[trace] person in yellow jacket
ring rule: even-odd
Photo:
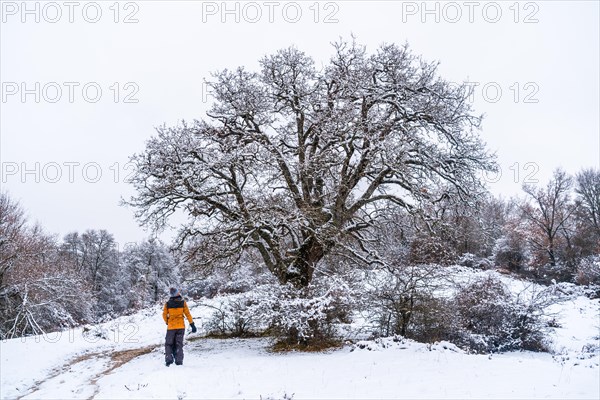
[[[165,363],[168,368],[174,361],[176,365],[183,365],[183,340],[185,329],[184,315],[187,319],[194,334],[197,331],[188,307],[179,290],[175,288],[170,288],[170,298],[165,304],[163,310],[163,318],[167,326],[167,332],[165,340]]]

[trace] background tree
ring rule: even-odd
[[[94,296],[95,302],[95,315],[100,316],[113,312],[120,312],[127,307],[126,293],[129,288],[121,284],[125,271],[120,268],[118,250],[113,236],[107,230],[88,230],[81,234],[74,232],[66,235],[61,248],[65,260],[76,269],[87,281]]]
[[[573,180],[565,171],[557,169],[545,187],[540,188],[530,185],[524,185],[523,189],[529,198],[521,205],[521,210],[525,219],[529,222],[531,232],[528,239],[537,257],[536,263],[540,265],[549,264],[552,268],[557,265],[569,244],[569,238],[568,225],[575,211],[575,207],[570,198]]]
[[[6,193],[0,192],[0,295],[4,295],[7,289],[7,273],[16,266],[20,256],[24,255],[28,240],[26,220],[22,209],[19,204],[11,200]]]
[[[85,280],[81,277],[76,269],[69,267],[61,256],[55,238],[44,233],[39,226],[29,226],[22,210],[18,203],[13,201],[5,193],[0,193],[0,339],[41,333],[61,327],[69,326],[91,319],[91,300]]]
[[[585,169],[576,175],[576,186],[575,190],[580,206],[578,210],[578,214],[579,219],[582,223],[582,230],[586,230],[589,235],[594,237],[596,244],[600,241],[600,170]]]
[[[183,210],[189,219],[180,232],[179,247],[201,245],[203,261],[232,263],[245,251],[256,251],[270,271],[283,283],[290,282],[301,287],[309,284],[318,263],[336,247],[343,246],[359,261],[379,262],[369,247],[369,230],[377,224],[386,206],[395,204],[413,215],[422,214],[422,204],[438,200],[432,194],[439,185],[451,188],[444,196],[450,196],[467,203],[483,191],[479,178],[481,170],[492,170],[494,165],[477,133],[481,118],[472,114],[467,86],[452,84],[436,76],[437,64],[426,62],[409,51],[407,46],[383,45],[371,56],[357,43],[340,42],[334,45],[335,54],[324,68],[317,70],[311,58],[295,48],[288,48],[260,60],[261,72],[250,72],[242,68],[217,72],[211,85],[215,102],[209,113],[209,120],[156,129],[158,134],[148,142],[144,152],[131,158],[137,168],[132,180],[138,194],[128,202],[137,208],[140,222],[161,227],[176,210]]]
[[[427,224],[417,222],[420,231],[412,242],[412,263],[435,263],[445,265],[463,262],[471,266],[481,264],[476,259],[490,257],[495,240],[499,237],[503,209],[501,200],[493,198],[489,195],[481,196],[468,202],[461,201],[459,197],[446,195],[449,189],[441,188],[435,202],[425,206],[425,211],[428,217]]]
[[[514,272],[527,272],[525,267],[529,266],[531,257],[530,244],[528,240],[531,231],[528,223],[523,221],[520,205],[514,198],[506,203],[498,202],[495,207],[498,214],[498,221],[502,223],[499,234],[494,243],[493,254],[493,258],[496,265]]]
[[[82,234],[75,232],[70,233],[65,236],[61,247],[64,255],[74,267],[84,274],[91,283],[93,290],[100,290],[102,275],[105,274],[106,270],[115,269],[118,258],[116,243],[113,236],[107,230],[88,230]]]
[[[131,288],[128,295],[130,307],[135,309],[150,305],[162,300],[168,292],[168,288],[179,283],[180,279],[178,269],[172,256],[164,244],[159,239],[149,239],[128,248],[124,250],[121,256],[121,260],[122,268],[127,271],[127,282],[122,283]]]
[[[479,256],[487,258],[489,257],[493,259],[495,256],[495,247],[497,242],[504,234],[504,227],[515,206],[513,201],[508,201],[501,197],[495,197],[490,195],[486,199],[479,214],[480,223],[481,229],[479,237],[480,245],[480,251]]]
[[[107,230],[88,230],[83,233],[73,232],[66,235],[61,242],[37,225],[30,226],[20,205],[4,193],[0,193],[0,338],[7,338],[38,334],[84,323],[93,322],[135,311],[163,299],[169,285],[179,283],[179,267],[164,244],[157,240],[148,240],[119,252],[114,238]]]

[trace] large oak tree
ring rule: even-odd
[[[378,256],[369,250],[370,231],[390,203],[399,206],[414,215],[422,214],[423,203],[451,198],[455,201],[468,202],[483,191],[481,181],[482,171],[493,170],[496,165],[477,134],[481,119],[471,111],[468,86],[453,84],[437,76],[437,65],[412,54],[407,46],[383,45],[370,55],[359,45],[342,41],[334,45],[334,54],[327,65],[317,68],[312,58],[295,48],[287,48],[260,60],[261,71],[254,72],[241,68],[216,73],[210,85],[215,100],[207,119],[172,127],[160,127],[143,152],[131,157],[137,168],[133,181],[138,193],[128,202],[137,208],[137,215],[142,223],[162,227],[177,210],[182,210],[188,218],[179,235],[179,245],[189,250],[203,266],[235,261],[243,252],[256,251],[268,269],[283,283],[290,282],[300,287],[308,285],[318,264],[327,254],[340,247],[349,255],[364,262],[375,262]]]

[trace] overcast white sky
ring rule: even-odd
[[[131,171],[127,165],[129,155],[142,151],[155,126],[176,124],[181,119],[203,118],[210,100],[203,91],[203,81],[212,71],[244,65],[252,70],[262,56],[293,44],[314,57],[319,66],[331,56],[331,42],[353,34],[371,51],[384,42],[409,43],[413,51],[430,60],[440,60],[440,75],[453,82],[470,81],[475,87],[473,102],[477,111],[485,114],[482,134],[490,149],[496,152],[503,176],[489,178],[491,191],[508,197],[517,193],[525,180],[545,182],[557,166],[572,174],[583,168],[600,166],[599,87],[599,1],[459,1],[455,2],[367,1],[267,1],[245,2],[175,1],[55,1],[1,1],[0,78],[2,85],[0,108],[0,189],[20,201],[32,221],[39,221],[47,231],[61,236],[73,230],[108,229],[122,245],[148,236],[133,219],[133,211],[119,206],[119,200],[134,193],[124,180]]]

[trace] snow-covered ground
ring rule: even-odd
[[[489,356],[466,354],[449,342],[429,345],[406,340],[385,339],[361,342],[333,351],[322,353],[271,353],[269,339],[206,339],[201,331],[186,338],[184,366],[164,367],[162,343],[165,331],[159,306],[94,327],[85,332],[83,328],[42,336],[0,342],[0,399],[49,399],[89,398],[148,399],[191,399],[208,398],[215,399],[352,398],[369,399],[400,398],[573,398],[600,399],[600,301],[579,296],[553,306],[559,326],[552,333],[554,353],[514,352]],[[210,315],[211,309],[198,303],[189,302],[197,324]]]

